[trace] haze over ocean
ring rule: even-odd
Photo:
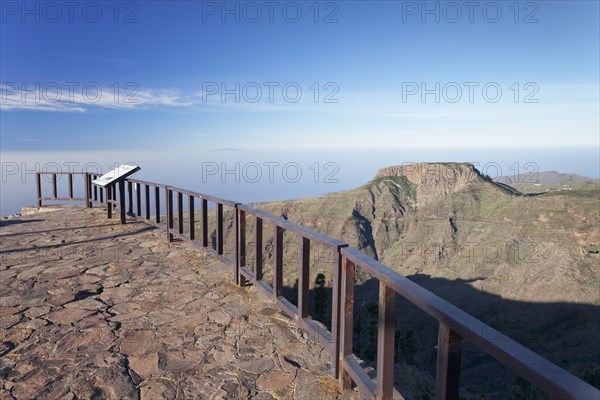
[[[492,177],[532,173],[552,170],[598,178],[600,167],[597,148],[592,147],[573,147],[569,148],[502,148],[384,149],[366,152],[354,149],[336,150],[296,150],[207,149],[203,150],[187,149],[175,153],[158,151],[98,151],[2,152],[2,190],[0,194],[0,214],[4,216],[20,212],[21,207],[35,204],[35,170],[48,171],[107,171],[118,163],[135,162],[143,168],[134,176],[140,179],[163,183],[243,202],[251,202],[308,197],[355,188],[369,181],[380,168],[409,162],[472,162],[482,172]],[[49,193],[49,182],[43,188]],[[66,183],[58,186],[66,191]]]

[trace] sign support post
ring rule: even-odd
[[[125,183],[124,178],[123,180],[119,180],[119,202],[120,220],[121,224],[126,224],[126,217],[125,196]]]
[[[119,197],[119,211],[121,224],[126,224],[126,214],[125,191],[125,181],[127,177],[140,170],[140,167],[136,165],[124,164],[126,165],[121,165],[91,182],[96,186],[107,189],[107,217],[112,219],[113,208],[117,202],[116,192],[118,183]],[[129,208],[133,207],[130,203]]]

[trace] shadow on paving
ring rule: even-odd
[[[37,219],[27,220],[23,220],[19,218],[16,218],[12,219],[0,220],[0,227],[4,227],[6,226],[18,224],[29,223],[41,222],[42,220]]]
[[[149,226],[144,226],[144,227],[135,231],[128,232],[102,236],[85,240],[70,242],[64,242],[56,244],[43,246],[27,247],[12,249],[0,250],[0,254],[8,253],[23,252],[34,250],[38,250],[53,249],[67,246],[71,246],[102,241],[109,241],[117,238],[128,237],[136,235],[147,231],[156,229],[155,227]]]
[[[48,233],[52,233],[71,230],[94,229],[109,226],[113,226],[113,224],[101,224],[99,225],[79,226],[73,227],[56,229],[44,230],[40,230],[36,231],[37,234]],[[5,238],[26,235],[31,234],[31,232],[21,232],[17,233],[5,234],[0,234],[0,238]],[[40,222],[44,220],[27,220],[21,222]],[[128,222],[131,224],[142,224],[142,222],[136,222]],[[0,221],[0,227],[4,226],[2,223],[7,221]]]

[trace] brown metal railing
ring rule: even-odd
[[[85,201],[86,206],[102,205],[107,207],[108,218],[112,217],[113,209],[119,210],[123,224],[127,215],[165,230],[169,242],[178,237],[212,254],[234,268],[234,280],[240,287],[251,283],[271,297],[282,310],[330,350],[332,358],[332,373],[338,379],[341,390],[350,389],[353,381],[367,398],[392,399],[394,387],[394,337],[396,321],[396,295],[401,296],[437,320],[439,324],[436,375],[436,399],[457,399],[459,394],[461,347],[463,341],[469,342],[536,386],[553,399],[600,399],[600,391],[547,360],[358,250],[350,247],[345,243],[265,212],[233,201],[161,184],[133,179],[128,179],[119,183],[118,198],[116,185],[107,189],[105,197],[102,189],[94,187],[91,182],[97,175],[84,172],[86,198],[74,198],[73,193],[73,176],[79,173],[68,173],[68,197],[58,198],[57,173],[40,173],[36,175],[38,206],[44,200]],[[357,269],[363,270],[379,281],[379,315],[375,382],[364,370],[352,349],[355,273]],[[308,300],[311,242],[315,242],[334,250],[337,258],[332,266],[333,286],[331,331],[312,319],[308,312]],[[298,307],[283,297],[283,235],[286,230],[302,238],[298,262]],[[263,225],[265,221],[274,226],[273,286],[263,281]],[[224,207],[230,207],[235,212],[235,261],[224,255]],[[254,264],[252,270],[246,263],[246,216],[254,216]],[[215,203],[215,244],[209,243],[208,219],[209,202]],[[41,174],[52,175],[52,197],[42,197]],[[200,239],[196,239],[195,218],[196,198],[200,207]],[[188,234],[184,233],[184,195],[188,201],[187,214]],[[164,193],[165,217],[161,218],[161,189]],[[174,194],[177,200],[177,227],[174,226]],[[154,216],[151,215],[151,200],[154,196]]]
[[[154,226],[158,228],[166,229],[167,225],[167,218],[161,220],[161,198],[164,198],[164,207],[166,207],[167,201],[167,185],[156,183],[133,179],[126,180],[127,186],[127,202],[121,211],[122,217],[126,214],[136,218],[141,219],[146,223]],[[143,193],[144,205],[142,208],[142,187],[144,188]],[[135,188],[135,213],[134,210],[134,186]],[[152,204],[154,204],[154,210],[152,210]],[[123,187],[125,190],[125,183]]]
[[[238,261],[236,265],[236,283],[244,286],[247,280],[252,282],[274,300],[288,316],[292,318],[304,329],[312,334],[321,343],[329,347],[332,357],[332,370],[335,377],[338,373],[338,354],[339,300],[339,273],[341,262],[339,257],[340,249],[348,246],[348,244],[260,210],[252,208],[240,203],[237,207],[238,219]],[[333,286],[331,332],[315,321],[309,316],[308,305],[311,241],[321,244],[334,250],[337,258],[334,263],[332,274],[334,281]],[[294,305],[282,295],[283,283],[283,256],[284,246],[283,237],[284,231],[292,232],[301,238],[297,275],[298,281],[298,306]],[[269,286],[263,279],[263,265],[262,252],[263,224],[264,220],[275,226],[274,236],[273,279],[273,287]],[[255,222],[254,243],[255,259],[253,272],[246,266],[246,214],[254,216]]]
[[[196,192],[178,188],[166,186],[166,226],[167,240],[171,242],[175,236],[190,242],[195,247],[208,251],[222,261],[230,265],[235,265],[237,261],[228,257],[224,254],[224,207],[230,207],[234,212],[239,203],[232,201]],[[214,203],[215,223],[215,240],[214,245],[210,243],[208,225],[209,203]],[[196,240],[195,229],[195,199],[199,199],[200,211],[200,240]],[[184,220],[183,197],[187,195],[188,203],[188,234],[184,234]],[[174,226],[174,194],[177,198],[177,208],[178,224],[176,228]],[[236,218],[235,223],[235,230],[238,231],[238,222]]]
[[[461,342],[465,339],[543,391],[552,399],[599,399],[600,391],[535,353],[401,275],[356,249],[344,247],[341,251],[342,259],[342,285],[341,308],[344,313],[341,318],[340,371],[339,381],[342,388],[349,388],[351,379],[359,386],[364,393],[377,398],[392,398],[393,382],[394,339],[396,294],[400,295],[439,321],[436,379],[436,399],[458,399],[460,376]],[[354,277],[356,267],[365,271],[380,281],[377,365],[378,378],[375,384],[366,374],[352,353],[352,334],[354,287]]]
[[[46,172],[48,173],[37,172],[36,175],[37,201],[38,206],[42,206],[44,200],[47,201],[87,201],[87,198],[80,198],[74,197],[74,189],[73,191],[74,176],[83,176],[88,174],[73,172]],[[52,195],[47,197],[42,197],[42,175],[47,175],[51,176]],[[58,184],[59,176],[67,176],[67,197],[59,197]]]
[[[91,182],[100,176],[96,174],[86,173],[86,194],[87,206],[90,207],[94,205],[107,205],[104,195],[105,189],[96,186],[91,184]]]

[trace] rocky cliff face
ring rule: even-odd
[[[340,238],[374,258],[384,262],[389,262],[392,267],[401,267],[406,259],[405,255],[399,256],[402,251],[403,243],[402,239],[412,232],[419,232],[419,237],[426,236],[429,230],[434,230],[445,241],[452,241],[457,229],[452,218],[454,212],[448,198],[469,188],[475,191],[485,190],[503,198],[506,192],[498,186],[483,178],[473,165],[464,163],[424,163],[418,164],[402,165],[381,169],[371,181],[359,188],[344,192],[330,194],[319,198],[267,203],[260,204],[258,207],[275,215],[280,216],[335,238]]]
[[[472,164],[466,163],[413,163],[387,167],[379,170],[376,174],[375,178],[390,176],[404,176],[413,183],[418,184],[431,184],[445,182],[460,184],[477,181],[481,178],[481,174]]]
[[[417,164],[408,164],[393,166],[381,169],[376,173],[375,179],[388,176],[404,176],[410,182],[417,185],[417,206],[423,206],[443,197],[450,195],[463,189],[472,183],[485,181],[480,173],[472,164],[462,163],[421,163]]]

